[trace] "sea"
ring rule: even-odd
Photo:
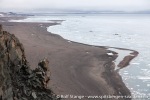
[[[130,62],[130,65],[122,69],[118,72],[122,77],[123,80],[125,84],[130,90],[134,99],[137,100],[145,100],[150,99],[150,14],[48,14],[44,15],[45,14],[42,15],[32,16],[22,20],[12,20],[10,21],[23,22],[49,22],[53,23],[57,22],[59,24],[53,26],[47,27],[48,31],[54,33],[52,34],[57,34],[68,40],[91,45],[102,46],[107,46],[111,47],[124,48],[138,51],[139,55],[134,59]],[[119,53],[119,55],[122,55],[123,57],[118,57],[117,61],[118,60],[123,60],[121,59],[129,53],[129,51],[112,49],[115,51]]]

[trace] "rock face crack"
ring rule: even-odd
[[[51,90],[47,88],[47,83],[49,82],[50,78],[50,71],[48,68],[49,61],[45,58],[39,62],[39,63],[36,69],[35,70],[31,70],[29,65],[26,59],[23,46],[19,41],[14,35],[9,33],[5,31],[3,31],[1,24],[0,27],[0,100],[57,100],[56,96]]]

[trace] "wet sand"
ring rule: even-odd
[[[117,56],[115,52],[108,50],[104,47],[99,47],[81,44],[69,41],[62,38],[61,36],[47,32],[47,27],[51,25],[55,25],[55,23],[26,23],[4,22],[0,22],[3,25],[4,29],[18,37],[20,41],[24,46],[27,59],[33,69],[37,67],[37,63],[44,57],[48,58],[48,59],[50,63],[51,79],[49,84],[49,88],[51,88],[56,94],[61,95],[81,95],[85,96],[100,95],[121,95],[126,96],[131,94],[129,90],[125,85],[123,82],[119,73],[114,70],[115,66],[113,62],[116,58]],[[115,55],[110,57],[107,53],[111,52]]]

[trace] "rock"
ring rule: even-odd
[[[116,33],[116,34],[113,35],[120,35]]]
[[[34,70],[31,70],[29,65],[26,59],[23,45],[21,44],[17,38],[13,35],[5,31],[3,31],[1,24],[0,26],[0,32],[2,33],[0,36],[0,58],[1,56],[0,63],[0,100],[57,100],[56,96],[51,90],[46,88],[47,83],[50,79],[50,74],[48,67],[49,62],[47,59],[43,59],[39,64],[38,68]]]
[[[2,25],[0,25],[0,32],[4,31],[2,29]]]
[[[35,100],[37,97],[35,92],[32,92],[32,96]]]
[[[38,65],[46,71],[48,70],[49,61],[45,58],[38,64]]]

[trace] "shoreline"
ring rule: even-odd
[[[45,50],[49,55],[50,66],[52,65],[51,64],[56,67],[57,65],[57,68],[52,67],[52,73],[56,73],[52,75],[52,79],[50,81],[50,88],[56,92],[56,94],[67,94],[68,90],[68,94],[81,95],[97,95],[100,93],[104,95],[105,94],[111,94],[115,93],[118,96],[120,91],[123,95],[131,95],[129,90],[126,87],[122,81],[121,77],[117,72],[113,71],[114,69],[114,64],[112,61],[116,59],[117,56],[113,56],[111,59],[107,54],[111,50],[107,50],[107,45],[106,47],[102,46],[95,46],[78,43],[63,39],[61,36],[47,32],[46,27],[46,26],[50,24],[51,23],[42,23],[43,24],[44,27],[40,27],[39,24],[42,24],[40,23],[24,23],[18,22],[20,23],[10,22],[1,22],[6,25],[5,28],[6,29],[15,34],[21,41],[25,47],[25,50],[28,57],[27,58],[30,64],[32,65],[37,61],[38,57],[44,56],[48,56],[44,54]],[[25,27],[29,27],[30,31],[24,32],[19,33],[19,31],[23,31]],[[31,40],[27,42],[26,40],[31,39],[27,36],[33,36],[36,35],[35,39]],[[65,69],[62,65],[64,65],[68,66],[69,70]],[[66,75],[65,71],[66,72],[68,72],[71,71],[70,76]],[[18,31],[16,31],[17,26],[22,28]],[[32,40],[39,40],[38,43],[33,43],[31,42],[36,42]],[[43,45],[49,45],[47,46],[41,46],[37,44],[40,43]],[[58,77],[65,75],[64,76],[66,77],[60,77],[64,79],[65,80],[63,80],[59,78]],[[86,86],[81,86],[84,85],[80,83],[86,83],[84,82],[88,82],[88,84],[83,84]],[[126,60],[126,63],[132,60],[133,59],[129,60]],[[69,86],[70,87],[66,87],[66,82]],[[55,48],[50,48],[49,46],[53,46]],[[101,88],[96,89],[98,85]],[[32,28],[34,28],[35,33],[34,33]],[[53,45],[48,44],[53,42]],[[59,64],[55,61],[57,61],[62,64]],[[95,75],[95,72],[100,74]],[[106,89],[103,93],[102,90],[104,89]],[[30,29],[29,26],[33,26]],[[41,32],[35,32],[39,30]],[[54,49],[49,51],[48,52],[49,49]],[[41,54],[39,54],[39,51],[41,51]],[[85,76],[83,77],[79,76],[81,75]],[[70,79],[73,82],[69,82]],[[14,25],[12,26],[7,26],[9,25]],[[76,66],[71,66],[72,64]],[[89,72],[92,70],[94,72]],[[76,79],[76,80],[72,80],[73,79],[72,78]],[[36,53],[33,51],[36,50]],[[32,56],[36,56],[37,57],[32,57]],[[101,72],[97,72],[97,70],[99,71]],[[62,83],[60,82],[64,82],[64,84]],[[111,88],[109,89],[107,90],[107,88]],[[88,68],[84,68],[87,67],[88,65]],[[80,87],[81,89],[77,88]],[[28,39],[25,38],[28,37]],[[26,50],[27,47],[28,50]],[[52,57],[50,57],[51,54]],[[57,78],[59,79],[53,79]],[[95,82],[95,84],[92,83]],[[41,39],[46,39],[44,40]],[[48,39],[53,39],[51,40]],[[57,55],[58,57],[55,56]],[[90,66],[95,66],[93,67]],[[80,68],[77,67],[82,67]],[[80,73],[82,72],[83,74]],[[60,74],[58,75],[55,74]],[[92,82],[89,81],[94,81]],[[102,82],[101,84],[99,83]],[[72,84],[73,86],[70,85]],[[69,88],[67,89],[64,88]],[[72,89],[71,91],[69,90]],[[92,90],[93,92],[90,91]]]
[[[0,17],[0,22],[9,22],[9,20],[17,20],[26,19],[28,17],[22,16],[11,16],[13,17],[9,16],[5,16],[7,17]]]
[[[89,46],[94,47],[103,48],[108,49],[113,48],[111,49],[116,49],[124,51],[124,50],[129,51],[133,51],[128,55],[127,55],[122,59],[118,65],[115,66],[117,66],[121,69],[126,67],[129,66],[131,61],[138,56],[139,52],[135,50],[124,48],[117,47],[105,46],[101,46],[86,44],[77,42],[65,39],[66,40],[71,43],[75,43]],[[107,50],[111,52],[107,52],[109,53],[113,53],[114,57],[115,55],[118,56],[119,56],[118,53],[112,50]]]

